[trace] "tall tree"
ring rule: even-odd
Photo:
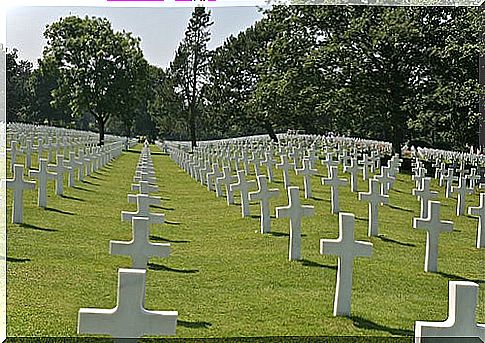
[[[19,59],[18,54],[18,50],[14,49],[11,51],[6,51],[6,100],[7,104],[6,111],[6,117],[7,121],[26,121],[30,118],[26,118],[26,110],[28,107],[30,95],[29,92],[29,79],[32,73],[32,63]]]
[[[207,71],[209,52],[207,48],[207,44],[210,39],[209,27],[213,24],[210,20],[210,11],[206,11],[204,7],[196,7],[193,12],[185,32],[185,36],[178,48],[174,59],[170,66],[169,71],[170,77],[172,78],[175,91],[183,101],[183,105],[187,114],[186,118],[192,147],[196,147],[197,137],[197,123],[200,112],[202,96],[202,91],[207,81]]]
[[[96,120],[99,132],[99,145],[104,144],[105,125],[111,116],[131,115],[145,98],[147,69],[147,64],[140,47],[140,39],[126,32],[114,32],[109,21],[104,18],[88,17],[82,18],[71,16],[62,19],[48,26],[44,34],[47,41],[40,64],[42,68],[57,68],[60,74],[58,87],[53,91],[54,103],[67,103],[74,115],[80,116],[85,112],[89,112]]]

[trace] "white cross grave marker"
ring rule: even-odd
[[[280,155],[281,161],[281,163],[277,164],[276,167],[277,169],[281,169],[283,173],[284,188],[288,188],[291,184],[289,174],[289,170],[293,168],[293,164],[289,163],[288,157],[285,153]]]
[[[137,191],[141,194],[146,194],[148,195],[149,193],[158,192],[159,189],[158,186],[150,184],[148,181],[140,181],[136,184],[132,184],[131,187],[131,188],[133,191]]]
[[[55,180],[57,176],[55,173],[48,173],[48,163],[47,159],[39,159],[39,170],[29,170],[29,177],[38,179],[38,206],[44,209],[47,205],[47,182],[49,178]]]
[[[149,218],[150,223],[157,224],[164,224],[164,214],[154,213],[150,213],[149,205],[160,205],[161,197],[155,197],[145,194],[138,194],[134,195],[128,195],[128,201],[133,203],[133,198],[136,198],[137,208],[137,212],[133,212],[121,211],[121,221],[132,221],[132,217],[145,217]]]
[[[374,179],[369,179],[369,192],[365,193],[363,192],[359,192],[359,200],[363,201],[367,201],[369,203],[368,208],[369,221],[368,224],[368,235],[369,237],[378,235],[378,211],[380,204],[389,202],[389,195],[382,195],[380,185],[378,181]]]
[[[138,338],[147,335],[175,335],[178,311],[149,311],[144,308],[146,280],[146,270],[136,269],[118,269],[118,294],[116,307],[112,309],[100,309],[80,308],[78,316],[78,334],[105,334],[117,338]]]
[[[227,200],[227,204],[229,205],[234,204],[234,193],[231,189],[230,185],[235,181],[236,177],[232,175],[231,174],[231,170],[229,166],[224,166],[223,169],[223,175],[221,178],[217,178],[216,181],[217,184],[221,185],[221,184],[225,186]]]
[[[153,243],[149,241],[149,219],[145,217],[132,217],[132,232],[133,238],[130,242],[118,241],[110,241],[110,254],[115,255],[121,255],[130,256],[132,260],[132,268],[137,269],[146,269],[148,261],[151,257],[168,257],[170,254],[170,243]]]
[[[421,200],[420,215],[421,218],[427,218],[428,216],[428,204],[430,200],[435,198],[438,196],[438,192],[433,191],[432,192],[430,188],[431,178],[427,177],[421,180],[421,185],[420,189],[413,189],[412,191],[413,195],[419,197],[417,198]]]
[[[301,169],[295,169],[296,175],[303,175],[304,185],[304,194],[306,199],[310,199],[312,197],[311,180],[311,176],[316,174],[317,170],[311,168],[311,162],[309,159],[305,158],[303,160],[303,168]]]
[[[19,164],[14,165],[13,178],[6,180],[6,187],[13,189],[13,196],[12,219],[12,223],[17,224],[23,223],[23,191],[30,189],[35,189],[36,183],[31,181],[24,181],[23,176],[24,170],[24,166]]]
[[[452,188],[452,192],[458,194],[457,205],[457,209],[456,213],[458,217],[465,214],[465,198],[467,194],[473,194],[474,190],[472,188],[468,188],[467,185],[465,178],[459,178],[459,182],[457,187],[453,186]]]
[[[56,173],[55,183],[56,187],[55,190],[55,194],[61,196],[63,195],[63,189],[64,171],[66,170],[64,166],[64,156],[62,155],[58,155],[57,154],[56,159],[57,164],[55,165],[48,165],[48,168]]]
[[[485,193],[480,193],[480,205],[477,207],[469,207],[468,210],[468,214],[478,216],[477,242],[476,245],[477,248],[485,248]]]
[[[350,315],[351,309],[351,304],[352,282],[354,259],[357,257],[369,257],[372,253],[372,243],[360,241],[355,241],[354,231],[355,219],[354,215],[349,213],[339,213],[339,239],[320,239],[320,254],[338,255],[338,263],[337,280],[333,314],[335,316],[346,316]]]
[[[276,164],[276,162],[273,158],[272,156],[273,154],[269,152],[266,152],[265,155],[265,160],[261,162],[261,164],[266,166],[268,179],[269,179],[269,182],[273,182],[274,181],[273,174],[273,168]]]
[[[245,175],[244,169],[243,171],[237,171],[238,182],[230,185],[230,188],[233,193],[236,189],[240,191],[241,205],[242,217],[246,217],[250,216],[250,212],[249,203],[248,193],[249,189],[255,186],[256,182],[254,181],[247,181],[245,177],[246,173]]]
[[[279,197],[279,189],[268,189],[268,181],[265,175],[261,175],[257,177],[258,187],[258,192],[249,192],[249,201],[255,201],[259,200],[260,204],[261,212],[261,218],[260,222],[261,226],[261,232],[262,234],[270,232],[270,225],[271,221],[270,214],[270,199]]]
[[[346,179],[338,179],[338,171],[336,166],[331,166],[329,174],[329,178],[322,178],[322,184],[331,186],[331,212],[335,214],[339,212],[339,191],[338,187],[346,184],[347,183]]]
[[[287,190],[288,193],[289,205],[284,207],[276,207],[276,218],[290,218],[290,230],[289,253],[289,260],[301,260],[301,224],[303,216],[314,216],[314,206],[301,205],[299,195],[299,191],[298,187],[289,187]]]
[[[454,342],[458,343],[463,341],[465,337],[470,337],[479,338],[482,342],[485,341],[485,324],[476,324],[476,311],[478,303],[478,292],[479,286],[475,283],[467,281],[449,281],[449,302],[448,317],[446,321],[442,322],[432,322],[416,321],[415,326],[415,343],[421,343],[427,337],[447,338],[446,342]],[[448,339],[454,337],[454,340]]]
[[[413,218],[413,228],[418,229],[425,230],[427,233],[425,262],[425,272],[438,272],[438,258],[439,236],[441,232],[453,232],[453,222],[449,221],[440,221],[440,202],[430,201],[428,204],[428,218]]]
[[[358,172],[359,170],[358,163],[357,159],[351,157],[350,161],[350,165],[348,165],[344,166],[344,172],[349,173],[351,174],[350,179],[351,192],[357,192],[358,190]]]

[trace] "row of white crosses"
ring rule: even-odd
[[[337,255],[339,260],[338,265],[337,286],[334,309],[334,316],[350,314],[353,265],[354,258],[358,256],[370,256],[373,244],[354,240],[354,229],[355,219],[353,214],[340,213],[340,232],[338,240],[321,240],[321,253]],[[242,215],[244,217],[249,215],[248,201],[259,201],[261,210],[261,233],[270,233],[270,210],[269,203],[271,198],[279,197],[278,189],[268,189],[268,180],[265,175],[257,175],[258,188],[257,192],[249,192],[249,188],[254,186],[254,181],[247,181],[244,170],[237,171],[237,182],[235,183],[227,165],[222,172],[223,176],[216,180],[216,189],[220,187],[219,181],[226,186],[228,203],[233,203],[233,192],[238,189],[241,193]],[[290,224],[289,254],[287,258],[291,261],[301,259],[301,226],[303,217],[315,216],[314,206],[301,205],[298,187],[290,186],[286,188],[288,193],[288,206],[276,207],[276,218],[289,218]],[[172,146],[169,150],[173,159],[182,166],[187,166],[186,159],[190,159],[189,155],[181,150]],[[332,165],[330,169],[329,185],[334,186],[333,191],[337,198],[333,203],[338,204],[338,190],[337,167]],[[309,159],[304,159],[302,168],[296,171],[306,178],[310,174],[307,170],[311,170]],[[282,155],[282,165],[289,164],[286,155]],[[373,180],[375,185],[379,181]],[[216,190],[216,194],[222,193]],[[308,187],[306,191],[308,196]]]
[[[349,315],[351,307],[351,297],[353,260],[359,256],[370,256],[372,252],[372,244],[367,242],[355,241],[354,234],[354,227],[355,219],[353,214],[345,213],[340,213],[339,236],[338,240],[321,240],[321,253],[338,255],[337,287],[335,295],[334,308],[334,315]],[[417,341],[422,336],[468,336],[483,335],[480,324],[476,324],[475,310],[477,302],[476,295],[473,303],[473,291],[477,285],[462,285],[458,283],[450,283],[450,312],[448,321],[441,323],[416,322],[416,337]],[[380,204],[388,202],[388,193],[397,175],[401,161],[398,157],[394,156],[387,165],[381,168],[381,174],[369,180],[369,193],[359,193],[359,199],[369,201],[369,236],[373,236],[378,234],[377,210]],[[299,259],[301,253],[299,247],[302,216],[314,215],[312,206],[302,206],[299,199],[297,187],[288,187],[289,199],[289,206],[277,208],[277,217],[290,217],[290,244],[289,259]],[[427,248],[426,263],[432,270],[438,252],[432,248],[437,244],[437,235],[434,233],[449,229],[449,223],[439,221],[439,203],[429,202],[429,208],[422,208],[422,213],[425,217],[430,212],[429,219],[417,219],[415,226],[429,230]],[[328,181],[336,195],[332,197],[334,201],[332,208],[338,213],[338,188],[343,182],[337,175],[337,166],[330,163]],[[470,294],[461,296],[466,305],[459,305],[457,310],[452,306],[451,289],[456,286],[468,287]],[[267,178],[258,176],[258,197],[254,197],[255,200],[261,198],[267,203],[270,196],[277,196],[277,190],[273,190],[273,194],[261,190],[267,189]],[[417,190],[416,195],[429,200],[430,196],[426,192],[427,186],[423,189]],[[426,184],[425,178],[421,177],[417,182]],[[353,168],[352,161],[348,171],[352,173]],[[364,157],[363,164],[369,159]],[[251,192],[248,199],[253,199]],[[327,163],[331,160],[327,157]],[[270,215],[264,216],[262,211],[262,218]]]
[[[38,192],[38,198],[37,203],[40,208],[47,208],[47,185],[49,180],[55,181],[55,194],[59,196],[63,195],[64,174],[69,172],[68,186],[73,188],[75,171],[78,170],[78,180],[82,182],[85,168],[89,176],[91,172],[95,172],[100,168],[104,166],[121,154],[121,142],[115,142],[108,145],[94,149],[92,153],[86,156],[82,154],[78,158],[72,153],[70,160],[66,162],[61,154],[57,156],[57,163],[49,165],[46,159],[39,159],[39,170],[28,170],[28,176],[37,180],[35,182],[24,179],[24,164],[14,164],[12,179],[6,179],[6,187],[13,189],[12,223],[19,224],[23,224],[23,194],[24,190],[34,190],[37,184]]]
[[[37,159],[45,158],[43,153],[47,152],[47,157],[48,162],[55,161],[58,155],[68,158],[70,153],[92,148],[97,145],[98,135],[91,132],[44,126],[16,123],[9,123],[7,127],[7,141],[10,148],[8,149],[10,157],[10,170],[13,171],[13,166],[17,161],[17,157],[22,153],[25,157],[25,165],[27,169],[31,168],[33,154],[37,154]],[[128,142],[128,146],[132,146],[136,144],[136,140],[110,135],[106,135],[105,140],[106,145],[118,141]]]
[[[426,170],[420,161],[416,159],[413,178],[416,182],[417,186],[413,191],[413,195],[417,196],[421,203],[420,218],[425,219],[429,217],[428,208],[431,208],[430,201],[438,196],[438,192],[431,191],[431,178],[426,176]],[[465,174],[465,166],[462,162],[458,171],[461,175],[458,179],[458,186],[451,186],[454,179],[453,174],[453,168],[448,168],[447,174],[441,174],[441,180],[446,180],[445,195],[448,198],[452,192],[457,194],[457,200],[456,215],[461,216],[465,214],[465,200],[467,195],[474,193],[475,183],[471,183],[469,188],[467,184]],[[482,200],[485,194],[480,194],[480,205],[477,207],[468,207],[468,215],[474,215],[479,217],[478,223],[476,248],[485,248],[484,230],[485,222],[485,200]],[[435,176],[438,176],[444,168],[442,162],[436,161],[434,165],[438,168],[435,173]],[[474,178],[469,179],[473,180]]]
[[[137,212],[121,211],[121,220],[132,222],[132,240],[128,242],[120,241],[110,241],[110,254],[117,255],[130,256],[132,263],[132,269],[122,268],[118,270],[118,285],[117,306],[112,309],[98,309],[84,308],[79,310],[78,323],[78,334],[106,334],[118,339],[134,339],[148,335],[175,335],[178,313],[177,311],[153,311],[145,309],[146,270],[150,257],[168,257],[170,253],[170,243],[153,243],[149,241],[149,224],[164,224],[164,214],[150,213],[150,205],[158,205],[161,201],[161,197],[150,195],[158,190],[157,182],[148,144],[145,141],[136,170],[131,189],[139,194],[128,194],[128,202],[137,204]]]
[[[443,322],[429,322],[417,321],[415,325],[415,332],[416,342],[422,342],[423,337],[457,337],[454,341],[459,342],[466,337],[477,337],[485,342],[485,324],[476,324],[476,310],[478,302],[478,284],[466,281],[449,281],[449,302],[448,319]],[[425,260],[425,272],[437,272],[438,240],[440,232],[450,232],[454,229],[452,221],[440,221],[440,203],[431,199],[436,197],[437,193],[430,190],[430,178],[425,177],[425,172],[421,171],[421,188],[413,190],[413,194],[419,196],[421,201],[421,217],[413,219],[413,227],[417,229],[423,229],[427,231],[426,255]],[[460,168],[456,171],[459,175],[457,188],[451,185],[454,180],[453,173],[453,168],[446,169],[445,163],[440,161],[442,156],[434,161],[433,167],[435,168],[435,178],[440,178],[440,187],[446,180],[445,196],[450,197],[451,191],[458,193],[457,216],[464,214],[465,195],[472,193],[478,179],[476,175],[476,169],[471,168],[471,174],[467,177],[465,176],[464,159],[460,164]],[[469,207],[468,214],[479,216],[477,240],[477,248],[484,248],[484,242],[482,242],[485,210],[485,193],[480,193],[480,207]],[[470,180],[470,189],[466,184],[466,179]]]

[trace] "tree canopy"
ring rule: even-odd
[[[104,18],[95,18],[70,16],[48,26],[44,34],[47,41],[40,64],[41,70],[57,70],[59,74],[57,86],[52,93],[54,103],[58,106],[67,106],[75,116],[81,116],[86,112],[92,115],[97,122],[100,135],[100,145],[104,142],[105,126],[110,117],[131,118],[135,110],[146,98],[147,72],[147,63],[143,56],[139,39],[126,32],[114,32],[109,21]]]

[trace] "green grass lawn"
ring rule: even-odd
[[[425,232],[412,229],[412,219],[419,214],[419,202],[410,194],[414,184],[408,175],[400,175],[390,194],[390,204],[380,208],[380,237],[367,238],[367,203],[357,201],[357,193],[351,193],[348,186],[341,189],[341,211],[356,213],[356,239],[373,242],[372,258],[357,258],[354,269],[351,317],[333,317],[337,257],[319,255],[319,239],[338,237],[338,216],[330,213],[330,187],[322,186],[318,177],[313,178],[313,199],[301,202],[315,206],[316,217],[302,219],[302,261],[288,262],[289,219],[272,219],[272,234],[259,234],[259,205],[251,204],[252,218],[241,218],[240,206],[227,206],[225,198],[219,198],[191,178],[156,147],[152,147],[152,155],[163,204],[152,211],[166,214],[166,224],[151,227],[152,242],[171,242],[172,255],[165,259],[152,258],[147,274],[146,309],[179,311],[177,337],[364,335],[413,335],[415,320],[442,321],[448,316],[448,280],[471,280],[480,283],[478,321],[485,323],[484,250],[475,249],[477,218],[455,216],[456,199],[445,199],[441,188],[442,219],[455,221],[455,232],[440,235],[438,274],[424,273]],[[131,267],[129,258],[108,255],[109,240],[131,240],[131,224],[120,221],[120,211],[137,209],[127,199],[141,146],[137,146],[74,188],[65,188],[65,198],[54,197],[54,184],[49,185],[48,210],[36,208],[36,191],[25,192],[24,226],[8,224],[7,303],[7,336],[76,336],[78,310],[83,307],[112,308],[116,305],[118,269]],[[478,206],[478,195],[467,197],[467,206]],[[282,194],[272,205],[287,205],[286,194]],[[276,170],[277,182],[270,185],[282,189],[281,172]],[[359,179],[359,191],[367,191],[368,184]],[[302,179],[291,174],[294,184],[302,187]],[[11,222],[11,193],[9,189],[8,218]],[[323,167],[319,166],[320,175],[326,175]]]

